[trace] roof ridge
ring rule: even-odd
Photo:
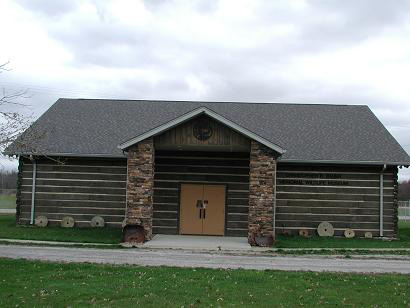
[[[364,107],[362,106],[368,107],[368,105],[362,104],[342,104],[320,103],[308,103],[286,102],[280,102],[276,101],[266,102],[260,102],[238,101],[199,101],[177,100],[168,100],[146,99],[119,99],[97,98],[58,98],[65,100],[82,100],[105,101],[114,101],[137,102],[143,102],[166,103],[184,103],[199,104],[203,103],[210,104],[219,104],[217,103],[226,104],[245,104],[254,105],[259,104],[257,105],[279,104],[284,105],[317,106],[342,106],[346,107],[350,106],[355,107]]]

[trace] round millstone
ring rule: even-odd
[[[48,224],[48,218],[45,216],[37,216],[35,219],[35,225],[39,227],[46,227]]]
[[[346,229],[344,232],[344,236],[347,238],[351,238],[355,237],[355,231],[351,229]]]
[[[317,229],[317,232],[319,236],[324,237],[332,237],[334,234],[334,229],[331,223],[327,222],[323,222],[321,223],[320,223]]]
[[[368,232],[370,231],[366,232],[365,231],[365,235],[364,233],[365,238],[372,238],[373,237],[372,232]]]
[[[67,216],[63,218],[61,222],[61,227],[67,228],[71,228],[74,227],[75,222],[73,217]]]
[[[309,235],[309,231],[306,229],[300,229],[299,232],[299,236],[304,237],[308,237]]]
[[[94,216],[91,221],[91,226],[94,227],[103,227],[105,226],[105,222],[103,218],[100,216]]]

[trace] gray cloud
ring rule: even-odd
[[[275,101],[308,103],[367,104],[403,145],[410,145],[409,117],[410,113],[410,93],[403,84],[403,80],[410,79],[410,60],[407,56],[410,46],[400,42],[388,49],[390,42],[365,45],[376,40],[401,39],[405,42],[410,33],[408,22],[410,15],[410,1],[403,0],[389,1],[382,0],[272,1],[233,2],[227,10],[225,1],[179,1],[147,0],[143,2],[146,10],[142,16],[131,10],[129,16],[114,16],[110,2],[92,1],[36,1],[18,0],[19,4],[26,12],[39,19],[36,24],[51,41],[71,56],[59,67],[61,71],[44,74],[35,71],[31,75],[14,72],[8,77],[18,84],[34,84],[32,100],[39,115],[59,96],[74,97],[96,97],[152,99],[212,100],[270,102]],[[84,4],[96,10],[84,10]],[[49,46],[44,46],[45,54]]]

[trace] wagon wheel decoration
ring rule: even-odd
[[[46,227],[48,224],[48,218],[45,216],[37,216],[35,220],[35,225],[39,227]]]
[[[73,217],[69,216],[65,216],[61,221],[61,227],[67,228],[71,228],[74,227],[75,222]]]
[[[334,234],[334,229],[331,223],[327,222],[323,222],[319,224],[317,230],[319,236],[324,237],[332,237]]]
[[[91,227],[96,227],[94,228],[103,227],[105,226],[105,222],[103,218],[100,216],[94,216],[91,221]]]

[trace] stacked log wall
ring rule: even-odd
[[[307,229],[313,234],[320,222],[325,221],[331,222],[335,229],[335,235],[342,235],[346,228],[355,229],[357,236],[363,236],[365,232],[370,231],[375,236],[379,236],[380,192],[380,174],[382,166],[371,167],[367,166],[337,165],[307,165],[278,163],[277,177],[276,214],[276,232],[296,233],[301,229]],[[384,235],[392,237],[396,236],[397,222],[397,212],[395,208],[395,183],[397,176],[397,167],[389,167],[384,173],[383,189],[384,199],[383,221]]]
[[[126,159],[120,159],[52,158],[44,158],[36,160],[37,166],[35,194],[35,210],[34,217],[41,215],[47,216],[50,226],[59,225],[64,216],[72,216],[75,220],[75,225],[79,227],[89,227],[91,219],[96,215],[104,217],[107,226],[120,227],[124,219],[125,211],[126,187]],[[28,159],[20,158],[20,166],[19,179],[21,179],[18,202],[18,222],[27,225],[30,221],[33,171],[33,163]]]

